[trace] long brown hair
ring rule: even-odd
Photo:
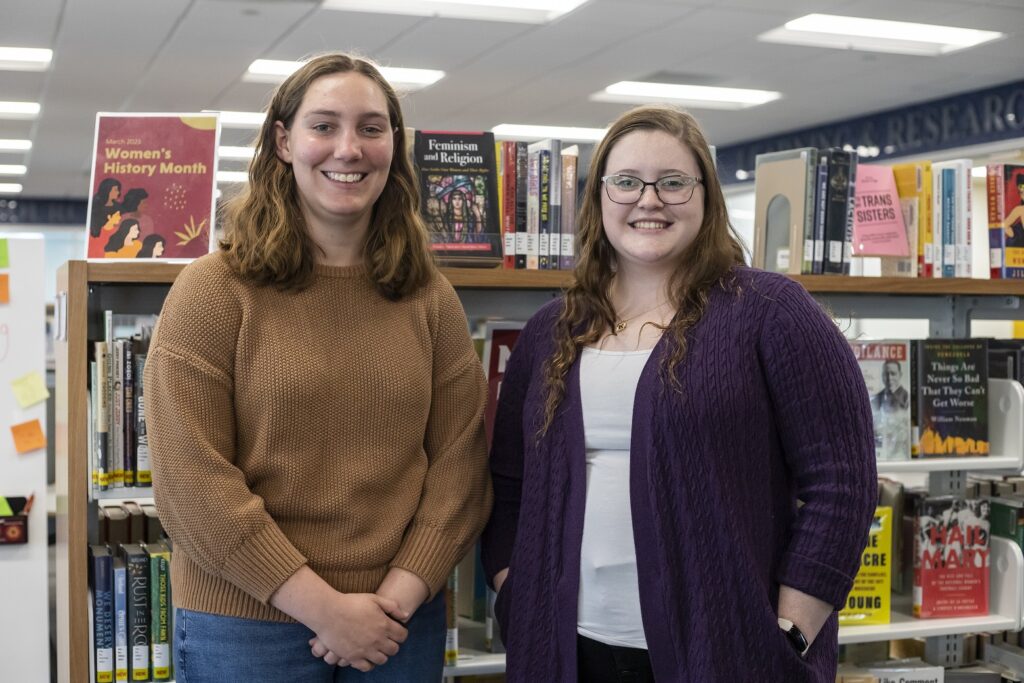
[[[221,244],[233,269],[242,277],[286,290],[300,290],[312,284],[317,253],[321,251],[309,234],[300,208],[292,166],[278,158],[275,140],[275,122],[280,121],[289,130],[308,89],[317,79],[337,73],[356,72],[374,81],[385,96],[394,139],[393,159],[385,186],[374,206],[364,248],[364,258],[370,277],[381,294],[393,301],[411,293],[430,279],[435,267],[425,228],[419,213],[419,190],[407,150],[404,121],[396,93],[371,62],[344,54],[334,53],[314,57],[288,77],[276,90],[256,141],[254,159],[250,165],[248,187],[227,203],[224,210],[229,232]]]
[[[565,393],[565,378],[581,347],[598,341],[606,331],[613,328],[616,317],[608,292],[615,273],[615,252],[604,231],[601,207],[602,179],[610,151],[624,136],[637,131],[662,131],[676,138],[695,154],[703,182],[703,221],[693,242],[681,253],[669,285],[671,300],[678,312],[665,330],[672,336],[672,351],[662,369],[674,387],[679,388],[675,370],[685,356],[687,348],[686,332],[702,317],[707,304],[709,290],[726,276],[733,267],[744,263],[743,249],[728,220],[726,205],[709,146],[696,120],[689,114],[667,106],[643,106],[628,111],[613,122],[592,158],[579,213],[577,259],[574,282],[565,295],[565,303],[555,326],[555,351],[545,362],[544,373],[547,391],[544,420],[540,433],[546,432]]]

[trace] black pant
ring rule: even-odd
[[[578,679],[579,683],[653,683],[654,679],[647,650],[609,645],[577,635]]]

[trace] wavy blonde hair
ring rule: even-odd
[[[333,53],[314,57],[285,80],[276,90],[255,143],[255,156],[250,166],[248,187],[224,207],[227,235],[220,245],[233,269],[242,277],[285,290],[300,290],[312,284],[317,254],[322,252],[309,235],[298,200],[297,187],[292,167],[277,156],[274,124],[280,120],[286,129],[291,129],[306,92],[320,78],[334,74],[356,72],[372,80],[384,93],[394,138],[393,159],[386,184],[374,206],[364,248],[364,258],[370,277],[381,294],[392,301],[408,295],[427,282],[435,271],[435,264],[424,225],[420,216],[418,184],[408,155],[403,116],[396,93],[371,62],[345,54]]]
[[[709,290],[726,277],[734,266],[744,264],[743,248],[728,220],[726,205],[709,146],[696,120],[689,114],[667,106],[643,106],[628,111],[613,122],[592,158],[582,199],[577,232],[577,260],[574,283],[565,294],[565,304],[555,324],[555,351],[544,364],[546,396],[541,434],[546,432],[566,391],[565,379],[582,346],[595,343],[615,324],[616,316],[608,294],[615,272],[615,252],[604,231],[601,207],[602,177],[605,173],[609,153],[620,140],[635,131],[662,131],[677,139],[695,154],[703,182],[703,221],[693,242],[681,253],[669,286],[671,300],[678,312],[664,330],[672,336],[672,349],[661,373],[676,390],[680,389],[675,370],[687,353],[687,332],[700,320],[707,306]]]

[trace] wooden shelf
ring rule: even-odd
[[[933,295],[1004,295],[1019,296],[1024,295],[1024,280],[949,278],[854,277],[846,276],[812,275],[795,275],[789,277],[802,284],[810,293],[857,294]]]

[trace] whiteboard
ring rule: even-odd
[[[0,275],[7,273],[9,280],[9,304],[0,303],[0,417],[0,496],[26,496],[35,491],[35,501],[29,516],[29,543],[22,545],[0,545],[0,604],[7,618],[0,620],[0,657],[5,680],[49,681],[47,512],[46,448],[20,454],[16,452],[10,426],[38,418],[45,435],[46,401],[24,408],[20,406],[11,388],[11,382],[33,371],[45,379],[44,239],[39,235],[0,234],[0,239],[6,239],[8,246],[8,267],[0,267]]]

